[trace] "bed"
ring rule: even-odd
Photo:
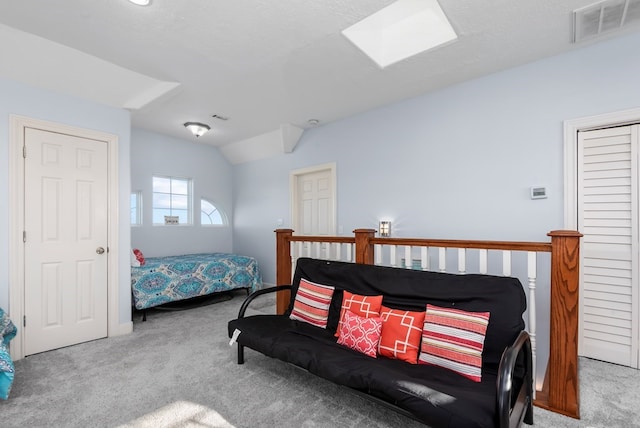
[[[2,308],[0,308],[0,399],[7,400],[10,392],[14,377],[15,371],[13,362],[9,354],[8,346],[10,341],[14,338],[17,332],[16,328]]]
[[[143,310],[164,304],[236,289],[246,289],[248,293],[261,288],[262,282],[257,262],[254,258],[241,255],[222,253],[201,253],[184,255],[146,258],[143,265],[138,267],[132,266],[131,279],[134,305],[136,310]]]

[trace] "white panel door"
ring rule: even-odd
[[[25,295],[25,356],[107,336],[107,243],[108,153],[107,143],[63,134],[27,128],[25,132]]]
[[[608,129],[580,132],[578,138],[578,228],[584,235],[582,249],[580,319],[580,355],[637,368],[638,364],[638,193],[638,126],[626,126]]]
[[[296,233],[303,235],[330,235],[335,234],[334,217],[334,200],[333,189],[334,187],[331,170],[323,170],[297,176],[297,199],[298,207],[297,212]]]

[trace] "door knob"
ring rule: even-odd
[[[96,250],[96,253],[99,254],[103,254],[105,251],[106,250],[102,247],[98,247]]]

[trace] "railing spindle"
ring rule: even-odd
[[[375,264],[378,265],[382,265],[382,248],[383,248],[381,244],[376,244],[374,245],[375,257]]]
[[[502,254],[503,254],[503,267],[502,265],[503,271],[503,276],[511,276],[512,269],[511,262],[511,251],[504,250]]]
[[[537,254],[534,252],[528,252],[528,285],[529,289],[528,310],[529,314],[528,321],[528,331],[530,336],[532,351],[532,356],[533,378],[535,381],[536,365],[536,294],[535,290],[536,288],[537,266]],[[533,393],[535,398],[536,389],[534,386]]]
[[[479,252],[479,273],[482,274],[487,274],[488,270],[488,250],[486,249],[480,249]]]
[[[439,258],[438,263],[440,272],[446,272],[446,248],[444,247],[440,247],[438,252],[439,254]]]
[[[391,245],[390,248],[390,266],[395,267],[397,267],[396,252],[397,247],[395,245]]]
[[[464,248],[459,248],[458,251],[458,271],[461,275],[466,273],[466,249]]]
[[[412,252],[412,247],[407,245],[406,247],[405,245],[405,268],[410,269],[414,268],[413,267]]]
[[[429,266],[428,247],[421,247],[421,266],[422,270],[429,270]]]

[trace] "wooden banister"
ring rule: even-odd
[[[276,285],[287,285],[291,284],[292,276],[291,249],[291,245],[290,244],[293,231],[292,229],[275,229],[276,237]],[[290,299],[290,290],[285,290],[276,292],[276,314],[283,314],[288,307]]]
[[[365,264],[375,264],[375,245],[386,245],[497,250],[534,252],[551,252],[550,348],[546,374],[542,390],[537,392],[534,404],[552,411],[579,419],[579,391],[577,349],[578,343],[579,253],[581,233],[574,231],[553,231],[548,234],[551,238],[551,242],[481,241],[408,238],[375,238],[375,229],[355,229],[354,237],[294,236],[292,229],[277,229],[276,234],[276,280],[278,285],[290,284],[292,277],[292,265],[291,242],[355,243],[355,262]],[[289,304],[290,292],[278,292],[276,304],[277,313],[284,313]],[[535,308],[535,302],[529,306]]]
[[[564,415],[579,418],[578,344],[579,312],[579,268],[580,258],[579,254],[581,233],[575,231],[553,231],[548,234],[552,241],[551,281],[550,302],[550,350],[546,376],[541,393],[537,394],[536,405]]]
[[[357,229],[352,232],[355,234],[355,259],[356,263],[367,264],[374,264],[374,246],[371,242],[371,240],[375,235],[375,229]]]

